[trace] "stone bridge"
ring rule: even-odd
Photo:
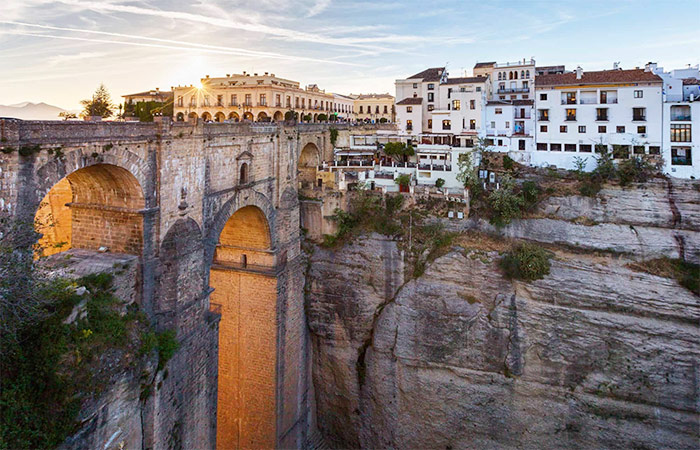
[[[165,368],[171,376],[161,377],[162,386],[147,400],[142,438],[146,448],[166,448],[174,432],[184,448],[297,448],[304,442],[312,415],[310,380],[310,348],[305,324],[303,290],[304,276],[300,255],[300,211],[297,189],[302,168],[333,158],[329,125],[192,124],[188,123],[30,122],[0,118],[0,209],[20,220],[35,221],[42,236],[38,242],[46,256],[73,248],[136,255],[139,260],[139,274],[134,282],[140,305],[159,329],[175,329],[181,347]],[[339,141],[347,141],[350,129],[338,124]]]

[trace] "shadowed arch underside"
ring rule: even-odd
[[[127,170],[119,166],[108,164],[97,164],[76,170],[57,182],[47,193],[39,205],[35,218],[36,230],[43,235],[38,242],[38,254],[46,256],[74,248],[79,248],[96,250],[103,246],[114,252],[140,255],[143,244],[143,222],[142,211],[145,206],[143,192],[137,179]]]
[[[264,212],[256,206],[244,206],[236,211],[226,222],[219,236],[210,273],[210,285],[214,290],[210,298],[214,309],[220,311],[217,429],[217,449],[250,448],[274,448],[276,443],[276,353],[277,331],[276,319],[277,279],[275,271],[275,254],[271,246],[270,226]]]

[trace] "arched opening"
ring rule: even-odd
[[[185,114],[181,112],[176,115],[176,121],[181,122],[183,122],[185,117],[184,115]]]
[[[318,147],[312,143],[307,143],[300,152],[298,164],[298,177],[300,188],[306,188],[313,187],[315,183],[318,165],[320,164],[320,153]]]
[[[235,112],[231,112],[228,117],[229,120],[233,120],[235,122],[239,122],[240,120],[240,119],[239,115]]]
[[[318,120],[318,114],[314,114],[313,117],[313,122],[317,122]]]
[[[275,122],[280,122],[284,120],[284,114],[280,111],[276,111],[274,114],[273,118]]]
[[[68,175],[53,186],[45,196],[40,204],[35,217],[36,231],[42,235],[37,244],[37,256],[47,256],[74,248],[97,250],[103,247],[115,253],[141,254],[143,239],[143,222],[142,211],[145,206],[143,192],[137,179],[127,170],[117,166],[108,164],[99,164],[80,169]]]
[[[259,122],[268,122],[270,119],[268,115],[263,111],[262,111],[258,113],[257,120]]]
[[[239,174],[239,184],[244,184],[248,183],[248,163],[245,162],[241,164]]]
[[[215,289],[211,295],[212,306],[222,314],[219,329],[219,353],[217,419],[217,449],[252,448],[274,448],[276,438],[276,351],[277,329],[276,320],[277,282],[275,269],[276,258],[271,246],[271,238],[267,217],[257,206],[246,206],[238,210],[228,219],[219,236],[210,273],[210,286]]]
[[[212,117],[210,113],[209,112],[205,112],[203,113],[202,114],[202,120],[204,120],[206,122],[212,121]]]
[[[254,119],[254,117],[252,113],[250,112],[245,112],[243,116],[244,120],[251,121],[255,120]]]
[[[195,121],[199,118],[198,117],[197,113],[193,112],[190,112],[188,115],[188,119],[191,121]]]
[[[215,116],[215,121],[220,123],[224,122],[226,118],[224,113],[222,112],[217,112]]]

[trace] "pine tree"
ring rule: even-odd
[[[116,106],[112,103],[110,95],[103,83],[96,90],[91,99],[87,100],[82,100],[81,103],[84,107],[82,114],[84,117],[97,116],[105,118],[110,117],[114,114],[113,108]]]

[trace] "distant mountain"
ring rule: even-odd
[[[41,102],[41,103],[22,102],[14,105],[0,105],[0,117],[6,117],[27,120],[61,120],[58,116],[58,114],[66,110],[58,107]]]

